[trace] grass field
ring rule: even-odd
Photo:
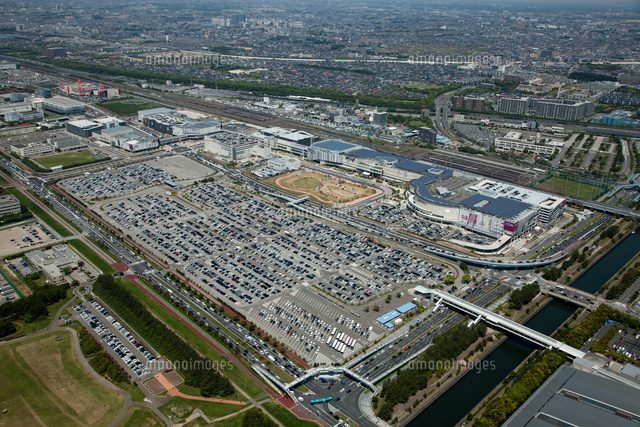
[[[123,116],[131,116],[142,110],[158,108],[163,106],[156,103],[151,102],[139,99],[131,99],[127,99],[101,102],[97,105],[112,111],[118,115]]]
[[[220,421],[215,422],[211,425],[214,427],[241,427],[243,419],[244,419],[245,414],[244,412]]]
[[[144,407],[130,407],[121,421],[115,426],[120,427],[145,427],[164,426],[162,421],[150,408]]]
[[[318,424],[311,421],[306,420],[302,420],[296,417],[296,416],[276,402],[270,401],[263,404],[263,408],[279,421],[283,426],[308,427],[318,427]]]
[[[129,290],[134,295],[157,317],[170,327],[179,335],[193,346],[199,353],[213,361],[220,363],[227,360],[204,341],[190,329],[162,308],[154,301],[136,286],[126,279],[119,279],[119,282]],[[264,392],[257,384],[250,379],[238,368],[233,367],[222,372],[235,384],[252,397],[254,397]],[[243,400],[241,395],[239,400]]]
[[[88,261],[101,270],[106,274],[113,274],[116,270],[108,263],[104,260],[83,242],[79,239],[75,239],[68,242],[72,247],[82,254]]]
[[[90,150],[80,150],[78,151],[74,151],[51,155],[52,156],[41,157],[34,160],[45,168],[49,168],[60,165],[65,168],[82,165],[97,161],[96,160],[93,154]]]
[[[171,401],[159,407],[161,412],[165,415],[174,423],[179,423],[185,419],[197,408],[203,411],[204,414],[210,419],[217,418],[231,414],[245,408],[244,406],[194,400],[190,400],[178,397],[174,397]]]
[[[579,183],[578,181],[557,177],[551,177],[539,183],[536,188],[546,191],[554,192],[564,195],[564,196],[575,197],[587,200],[594,200],[607,190],[587,183]]]
[[[327,175],[319,172],[307,171],[298,171],[288,175],[268,181],[277,187],[299,195],[308,195],[313,198],[322,202],[331,204],[336,203],[347,203],[365,197],[374,195],[376,191],[372,188],[339,178]]]
[[[125,400],[118,394],[93,378],[79,363],[71,339],[71,334],[66,331],[50,333],[0,347],[0,358],[3,362],[3,367],[0,371],[0,407],[7,410],[6,414],[1,415],[1,424],[9,426],[26,425],[84,425],[107,426],[117,417]],[[55,340],[56,335],[63,338],[59,341]]]
[[[29,199],[23,194],[15,188],[6,188],[7,192],[8,192],[15,196],[21,203],[25,207],[44,222],[48,225],[55,231],[63,237],[67,237],[73,234],[70,232],[57,221],[43,210],[40,206],[36,205],[31,199]]]

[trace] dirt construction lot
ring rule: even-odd
[[[318,172],[300,170],[291,173],[285,176],[277,178],[274,182],[277,186],[286,190],[297,192],[304,194],[326,203],[347,203],[374,195],[377,190],[344,179],[328,175]]]
[[[3,367],[0,371],[0,408],[8,411],[0,416],[0,426],[23,426],[52,425],[61,426],[84,425],[107,426],[117,417],[124,403],[123,397],[99,382],[82,367],[72,346],[70,332],[63,331],[50,333],[0,347],[0,358],[3,362]],[[59,335],[63,339],[55,341]]]

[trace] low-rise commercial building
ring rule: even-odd
[[[11,144],[11,151],[18,154],[22,157],[29,157],[44,154],[50,153],[54,151],[54,147],[50,144],[45,142],[39,142],[35,142]]]
[[[18,199],[12,195],[8,194],[0,195],[0,217],[11,214],[16,214],[21,212],[21,207],[20,203]]]
[[[519,152],[525,152],[548,155],[552,155],[558,146],[562,147],[562,143],[555,142],[555,143],[548,140],[542,140],[536,137],[525,137],[521,132],[511,131],[504,136],[496,138],[494,143],[496,151],[501,152],[506,152],[510,151]]]

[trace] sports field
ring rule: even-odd
[[[301,195],[307,195],[320,201],[329,204],[340,203],[345,204],[374,195],[377,191],[372,188],[340,178],[318,172],[312,171],[299,170],[275,179],[274,184],[279,188]]]
[[[80,150],[78,151],[73,151],[64,153],[56,154],[49,156],[32,159],[33,160],[45,168],[49,168],[57,166],[61,166],[65,168],[81,165],[94,162],[96,160],[92,152],[88,150]]]
[[[124,404],[123,397],[96,380],[80,363],[71,341],[71,335],[68,331],[53,332],[15,343],[0,346],[0,358],[3,362],[3,366],[0,370],[0,408],[8,411],[0,416],[0,425],[13,426],[25,426],[48,425],[62,426],[83,425],[108,426],[118,415]],[[62,337],[59,341],[55,340],[58,336]]]
[[[587,200],[594,200],[607,190],[587,183],[567,179],[559,177],[551,177],[537,184],[536,187],[541,190],[557,193],[570,197],[575,197]]]

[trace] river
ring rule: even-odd
[[[537,347],[533,344],[517,336],[512,336],[501,344],[487,357],[482,365],[489,369],[473,370],[468,373],[409,423],[408,427],[420,427],[429,425],[441,427],[456,425],[494,389],[512,371],[524,361]],[[638,253],[640,246],[640,232],[630,235],[594,265],[571,285],[575,288],[592,293],[598,290],[632,258]],[[543,308],[524,325],[542,333],[551,334],[567,320],[576,310],[576,306],[556,300],[554,300]]]

